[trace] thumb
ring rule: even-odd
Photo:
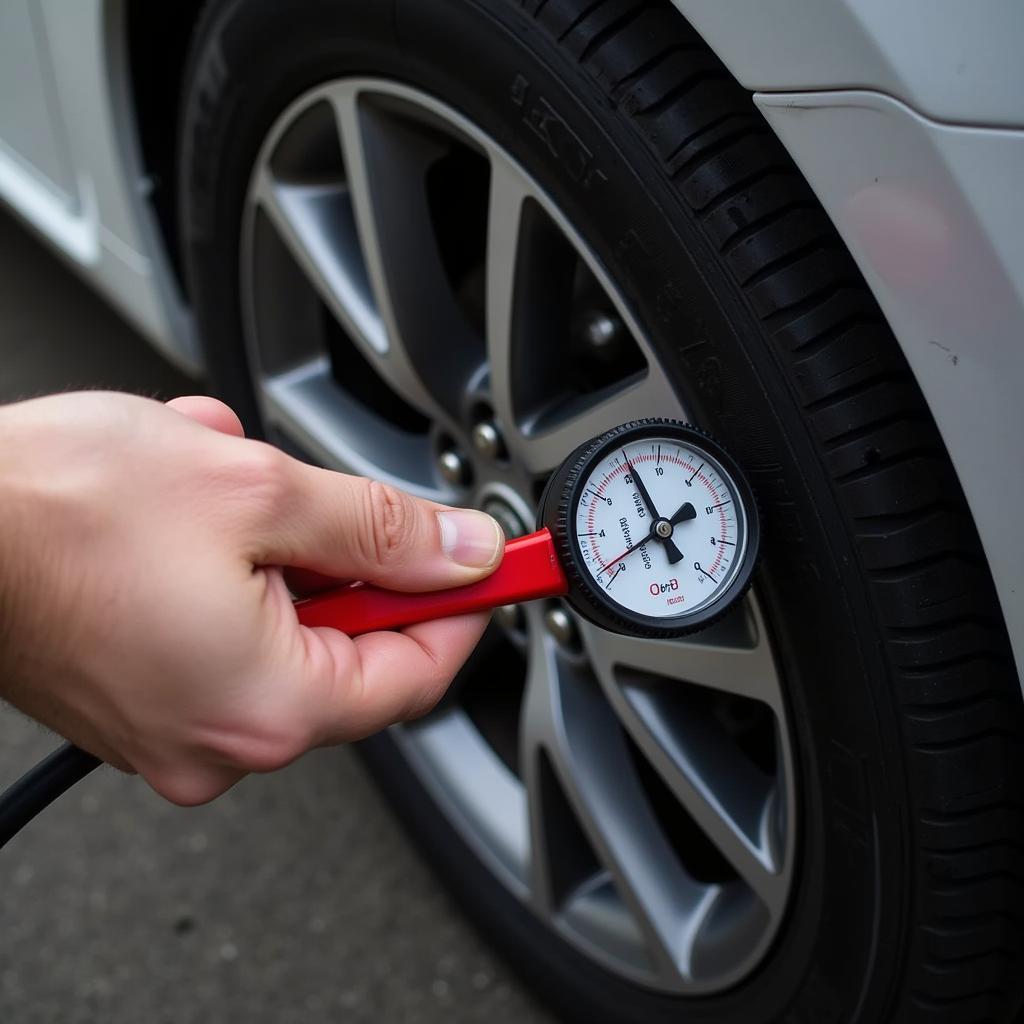
[[[261,526],[261,563],[306,569],[339,579],[359,580],[409,592],[442,589],[471,583],[488,575],[497,565],[504,551],[504,536],[495,519],[477,510],[448,508],[416,497],[380,482],[319,469],[289,459],[283,469],[286,479],[279,492],[282,496]]]
[[[239,437],[244,437],[244,429],[237,415],[229,406],[212,397],[196,395],[197,396],[183,396],[172,399],[166,403],[167,407],[193,420],[218,432]]]

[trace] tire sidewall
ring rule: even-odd
[[[897,965],[906,896],[900,810],[907,804],[905,774],[886,687],[887,669],[874,648],[858,640],[876,633],[844,521],[787,383],[739,289],[730,285],[674,187],[628,125],[616,117],[601,89],[530,19],[502,0],[414,0],[393,4],[351,0],[298,0],[285,15],[270,0],[231,0],[209,10],[190,64],[187,109],[183,130],[183,228],[195,311],[215,382],[253,429],[260,422],[246,360],[239,306],[238,246],[244,197],[257,151],[278,114],[303,92],[331,78],[365,74],[398,79],[435,95],[487,131],[534,176],[603,262],[641,322],[688,411],[735,455],[756,488],[763,513],[763,563],[757,582],[785,668],[791,730],[798,755],[799,847],[792,906],[774,949],[749,979],[721,996],[683,1000],[651,994],[602,971],[538,923],[486,872],[443,819],[389,737],[374,740],[367,751],[402,817],[496,942],[574,1018],[592,1020],[819,1021],[881,1018],[881,1001]]]

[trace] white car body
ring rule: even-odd
[[[885,0],[673,0],[756,101],[838,228],[885,313],[932,410],[964,489],[985,549],[1022,679],[1024,675],[1024,554],[1018,523],[1024,503],[1020,450],[1024,429],[1024,158],[1024,7],[1016,0],[907,0],[895,5]],[[150,185],[136,130],[126,27],[129,0],[6,0],[0,7],[0,197],[51,242],[162,351],[188,370],[202,372],[201,354],[147,194]]]

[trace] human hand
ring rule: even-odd
[[[128,395],[96,392],[55,396],[0,408],[0,694],[23,711],[115,766],[140,773],[158,793],[183,806],[208,802],[249,772],[275,771],[313,747],[362,738],[392,723],[422,715],[436,703],[482,634],[487,615],[465,616],[352,638],[332,629],[300,627],[280,566],[299,567],[343,580],[359,579],[392,589],[418,591],[468,584],[489,574],[499,562],[505,541],[495,521],[482,513],[444,508],[367,480],[309,467],[260,442],[245,440],[236,415],[215,399],[180,398],[168,406]]]

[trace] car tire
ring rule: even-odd
[[[744,91],[670,3],[633,0],[295,0],[217,0],[204,10],[187,67],[181,145],[182,232],[191,298],[214,385],[257,433],[263,429],[245,342],[238,269],[244,200],[251,170],[272,122],[299,93],[333,77],[374,74],[414,84],[486,128],[537,179],[590,242],[645,328],[693,419],[721,440],[745,468],[758,493],[763,515],[763,562],[756,581],[781,656],[797,751],[800,818],[797,872],[785,922],[758,968],[726,990],[698,996],[659,994],[615,975],[539,923],[523,903],[498,883],[388,734],[366,743],[363,753],[401,821],[483,931],[568,1020],[660,1022],[978,1021],[1011,1019],[1021,999],[1020,943],[1024,834],[1019,794],[1022,700],[993,586],[963,494],[923,397],[871,294],[815,197]]]

